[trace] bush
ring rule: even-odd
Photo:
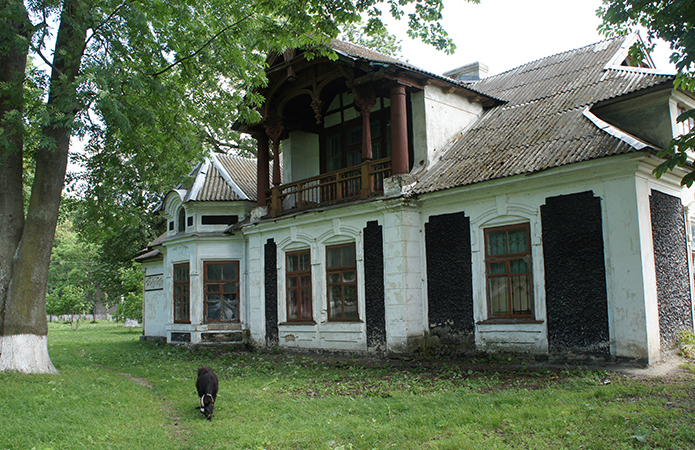
[[[133,319],[138,321],[138,323],[142,323],[142,319],[143,299],[142,295],[131,292],[127,294],[124,300],[118,305],[118,320]]]
[[[684,357],[690,359],[695,359],[695,334],[691,331],[684,331],[679,333],[679,337],[677,341],[677,345],[679,346],[679,354]]]

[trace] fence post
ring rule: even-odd
[[[278,186],[274,186],[271,190],[271,216],[275,216],[279,215],[282,211],[282,205],[280,199],[280,189]]]
[[[365,198],[369,196],[371,192],[371,187],[369,170],[370,166],[370,161],[366,161],[361,164],[361,186],[360,197]]]

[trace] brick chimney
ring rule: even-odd
[[[475,62],[446,72],[442,75],[465,83],[478,81],[486,77],[489,69],[488,66],[480,62]]]

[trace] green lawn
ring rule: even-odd
[[[677,379],[634,380],[619,374],[592,371],[506,370],[504,366],[475,364],[471,361],[390,361],[236,352],[213,349],[192,350],[139,341],[140,330],[104,323],[84,324],[76,332],[62,324],[49,324],[49,353],[60,375],[23,375],[0,372],[0,450],[9,449],[348,449],[447,449],[570,448],[574,449],[695,448],[695,375],[689,374]],[[197,366],[210,365],[221,379],[214,421],[208,422],[196,408],[195,381]]]

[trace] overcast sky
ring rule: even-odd
[[[600,21],[595,12],[602,0],[480,0],[479,5],[465,0],[445,0],[442,25],[457,46],[456,52],[452,55],[437,51],[433,47],[408,39],[406,33],[407,22],[389,22],[389,30],[402,40],[403,55],[411,64],[431,72],[439,74],[472,62],[479,61],[489,66],[489,75],[497,74],[534,60],[594,43],[606,38],[596,31]],[[669,50],[667,44],[660,44],[654,57],[657,68],[667,69]]]

